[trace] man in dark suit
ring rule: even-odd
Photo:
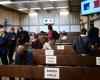
[[[21,28],[20,26],[17,33],[17,37],[18,45],[21,45],[29,42],[30,38],[30,37],[27,31],[23,30],[22,26]]]
[[[2,63],[2,64],[6,64],[7,66],[8,62],[7,58],[8,50],[8,36],[5,30],[5,28],[0,28],[0,55]]]
[[[16,47],[16,36],[15,29],[13,28],[10,29],[12,30],[8,33],[9,41],[8,46],[9,46],[8,50],[9,49],[8,57],[9,59],[9,63],[12,63],[13,61],[12,56],[13,58],[14,51]]]
[[[88,36],[90,40],[92,45],[96,45],[94,44],[98,43],[99,39],[99,29],[95,27],[94,26],[94,22],[92,20],[90,23],[91,28],[88,33]]]

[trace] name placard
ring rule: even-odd
[[[44,68],[44,78],[47,79],[59,79],[59,68]]]
[[[57,50],[64,50],[64,45],[59,45],[61,46],[57,46]]]
[[[100,65],[100,57],[96,57],[96,65]]]
[[[46,64],[57,64],[57,57],[55,56],[46,56]]]
[[[50,56],[54,55],[54,50],[45,50],[45,54],[46,56]]]

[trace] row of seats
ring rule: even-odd
[[[31,66],[19,65],[21,66],[17,65],[0,65],[0,76],[9,77],[7,76],[12,77],[19,77],[30,78],[34,78],[34,80],[56,80],[54,79],[45,79],[44,77],[45,71],[43,71],[47,68],[59,68],[59,74],[60,72],[59,77],[61,79],[55,79],[58,80],[100,80],[100,68],[85,67],[84,68],[80,67],[63,66],[57,67],[58,66],[54,67],[50,67],[38,66]]]
[[[52,64],[46,63],[46,56],[42,55],[37,55],[39,56],[32,56],[34,57],[35,65],[47,65],[60,66],[99,66],[95,64],[97,64],[96,61],[96,57],[94,56],[72,56],[58,55],[56,57],[56,63],[54,64],[53,62]],[[51,56],[51,58],[52,58],[52,57]]]
[[[0,77],[16,77],[33,78],[35,80],[100,80],[100,68],[98,64],[97,66],[97,57],[95,56],[80,56],[76,55],[76,53],[73,48],[72,45],[65,45],[64,47],[64,51],[63,49],[58,50],[57,47],[58,46],[53,46],[54,51],[54,55],[52,55],[56,57],[56,62],[55,64],[50,63],[46,63],[47,58],[45,57],[49,57],[45,55],[45,50],[41,49],[32,49],[32,53],[33,59],[35,64],[33,66],[19,65],[0,65]],[[49,73],[47,73],[51,68],[51,73],[55,74],[53,75],[51,75],[49,71]],[[46,76],[46,74],[49,74],[49,77]],[[56,76],[58,78],[56,78],[52,76]]]
[[[68,45],[64,46],[64,49],[59,49],[58,51],[57,46],[52,46],[52,47],[54,50],[54,55],[76,55],[76,54],[75,50],[74,50],[72,45]],[[33,54],[36,55],[45,55],[45,50],[41,49],[32,49]]]

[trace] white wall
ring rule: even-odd
[[[70,12],[72,13],[64,12],[60,12],[46,13],[47,12],[43,13],[44,12],[38,13],[34,13],[27,15],[29,14],[25,14],[10,10],[6,9],[0,8],[0,24],[3,24],[5,18],[11,19],[12,25],[21,25],[25,28],[24,29],[32,32],[34,31],[41,30],[39,31],[44,30],[46,33],[47,31],[47,25],[44,25],[43,21],[45,17],[46,18],[50,18],[54,19],[54,23],[53,28],[58,31],[61,31],[65,30],[67,32],[78,32],[80,31],[80,27],[79,23],[80,25],[79,19],[80,21],[80,13],[78,12]]]
[[[94,22],[94,26],[98,28],[99,30],[99,38],[100,36],[100,19],[95,21]]]
[[[66,30],[64,31],[69,32],[79,32],[80,30],[80,13],[78,12],[70,12],[72,13],[64,12],[56,12],[50,13],[43,12],[39,13],[31,13],[28,15],[22,14],[24,15],[20,15],[20,24],[22,25],[26,25],[26,27],[31,27],[29,28],[28,29],[33,32],[33,31],[37,31],[35,30],[37,29],[41,30],[39,31],[44,30],[46,33],[47,31],[47,25],[44,25],[44,19],[47,18],[52,18],[54,21],[53,28],[59,32],[60,31]]]
[[[29,16],[30,21],[30,25],[44,25],[44,22],[43,22],[45,18],[52,18],[54,21],[54,25],[62,25],[75,24],[80,24],[80,13],[78,12],[69,13],[65,12],[58,12],[50,13],[42,12],[40,13],[30,13]],[[26,15],[25,17],[23,18],[25,19],[26,16],[26,19],[28,19]],[[27,23],[26,20],[25,23]],[[23,16],[22,14],[21,16]],[[24,21],[25,20],[23,20],[23,21]],[[27,20],[27,21],[28,21],[29,20]]]
[[[59,25],[59,13],[55,12],[53,13],[39,13],[38,16],[39,14],[38,20],[39,18],[39,25],[44,25],[44,19],[50,18],[54,20],[54,25]]]
[[[100,20],[96,20],[95,22],[94,20],[94,26],[99,28],[100,30]]]

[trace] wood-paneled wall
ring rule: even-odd
[[[2,8],[0,8],[0,24],[3,24],[5,19],[6,18],[10,19],[12,23],[12,25],[19,25],[19,12],[17,12],[15,11]]]

